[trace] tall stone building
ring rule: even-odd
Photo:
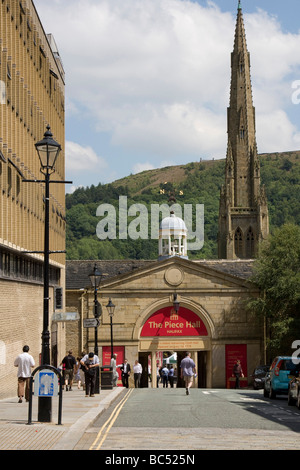
[[[23,345],[28,344],[37,366],[41,349],[41,335],[43,328],[43,271],[45,188],[43,183],[27,183],[22,180],[42,179],[39,160],[34,144],[42,139],[47,125],[51,125],[51,130],[56,141],[64,147],[65,120],[64,103],[64,72],[61,60],[53,37],[46,35],[32,0],[4,0],[0,5],[0,218],[0,397],[16,395],[16,369],[13,365],[14,359],[22,350]],[[64,307],[55,302],[56,294],[60,294],[65,285],[65,254],[53,254],[50,261],[50,319],[52,362],[55,363],[60,352],[65,353],[64,331],[62,325],[52,322],[56,307]],[[65,250],[65,191],[64,184],[50,184],[50,251],[61,251]],[[64,153],[62,150],[56,163],[55,180],[64,181]],[[41,253],[28,253],[37,250]]]
[[[268,209],[264,187],[260,183],[260,166],[257,151],[255,120],[255,109],[253,105],[250,69],[250,56],[247,47],[241,4],[239,2],[235,34],[234,47],[231,57],[231,78],[230,101],[227,118],[228,124],[228,142],[225,172],[225,183],[221,189],[220,200],[218,246],[218,254],[220,259],[247,259],[256,257],[259,242],[266,238],[269,230]]]

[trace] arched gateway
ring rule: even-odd
[[[186,351],[190,351],[200,373],[197,377],[195,382],[196,386],[203,387],[210,386],[211,382],[210,371],[211,369],[209,365],[211,358],[211,332],[213,325],[209,316],[201,306],[192,304],[189,300],[185,301],[181,298],[180,307],[177,312],[172,305],[165,305],[162,301],[151,307],[150,311],[141,316],[141,321],[137,323],[135,332],[138,336],[139,344],[139,358],[145,368],[147,362],[152,378],[151,383],[152,387],[156,387],[157,367],[161,365],[162,357],[162,353],[167,352],[174,355],[177,359],[174,366],[177,370],[177,385],[181,386],[180,375],[180,362]]]

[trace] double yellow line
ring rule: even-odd
[[[122,400],[120,402],[115,408],[108,419],[103,425],[100,430],[97,436],[89,450],[98,450],[100,449],[108,434],[110,430],[117,418],[119,414],[125,403],[133,391],[135,389],[130,389],[126,394]]]

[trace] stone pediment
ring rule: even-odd
[[[102,289],[114,289],[118,288],[118,292],[130,292],[156,290],[161,292],[166,291],[170,292],[170,289],[178,289],[186,291],[203,291],[207,292],[212,291],[239,289],[249,289],[250,285],[247,280],[252,273],[252,261],[244,262],[228,260],[205,261],[200,260],[192,261],[175,257],[167,260],[154,262],[147,266],[142,267],[106,280],[102,284]]]

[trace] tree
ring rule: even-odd
[[[261,296],[257,299],[252,299],[248,305],[250,309],[260,316],[264,317],[266,322],[268,336],[267,341],[267,348],[270,360],[275,354],[292,354],[291,348],[293,341],[300,340],[300,227],[292,224],[287,224],[275,230],[273,235],[270,235],[267,241],[262,244],[260,251],[259,256],[254,265],[254,274],[251,280],[260,288]]]

